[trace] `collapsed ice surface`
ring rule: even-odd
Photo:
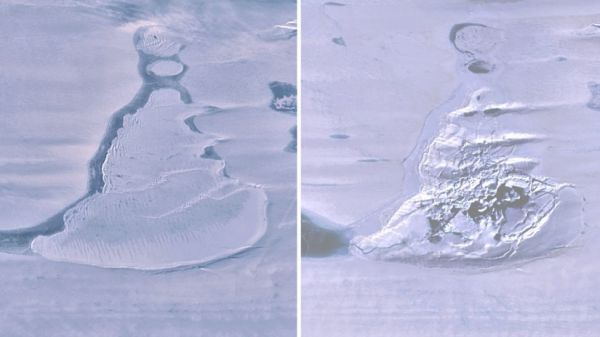
[[[576,207],[578,199],[571,186],[552,182],[549,178],[532,175],[531,170],[538,164],[532,158],[512,156],[514,147],[525,143],[538,141],[539,137],[532,135],[507,133],[482,136],[475,130],[450,122],[444,126],[423,153],[419,168],[422,186],[419,193],[405,201],[380,231],[365,238],[356,238],[353,244],[355,253],[383,259],[408,259],[418,257],[449,259],[470,258],[496,259],[516,255],[522,246],[535,245],[524,249],[529,254],[540,254],[565,245],[574,239],[581,229],[577,217],[564,217],[559,214],[559,206]],[[554,237],[541,242],[528,243],[533,238],[549,224],[552,217],[558,217],[560,229]],[[465,116],[454,111],[451,115]]]
[[[514,256],[536,256],[566,245],[572,241],[581,231],[580,217],[568,211],[573,209],[578,210],[579,198],[572,187],[554,182],[547,178],[535,176],[531,172],[537,163],[534,159],[512,155],[516,146],[540,140],[540,136],[515,133],[500,133],[492,128],[488,136],[479,129],[483,123],[492,124],[489,120],[477,123],[464,121],[470,118],[490,119],[485,113],[490,107],[474,107],[472,97],[470,106],[450,113],[447,122],[426,148],[421,158],[418,169],[422,186],[419,192],[404,202],[380,231],[366,237],[356,237],[351,245],[355,254],[384,259],[403,259],[428,258],[445,260],[466,259],[496,259]],[[540,231],[547,231],[544,240],[538,240]],[[479,97],[482,93],[476,92],[474,97]],[[517,104],[506,104],[509,108]]]
[[[66,231],[47,237],[39,237],[32,243],[32,250],[49,259],[108,267],[117,267],[141,269],[161,269],[212,261],[235,253],[254,244],[264,232],[266,198],[260,189],[243,188],[233,185],[209,186],[213,189],[198,195],[199,190],[207,188],[201,182],[211,177],[198,172],[191,172],[170,177],[150,190],[137,192],[98,194],[85,200],[67,214],[65,219]],[[168,198],[177,200],[184,205],[174,205],[164,201]]]
[[[353,252],[358,255],[384,259],[412,259],[419,258],[445,260],[468,259],[499,259],[509,257],[534,257],[570,243],[581,231],[580,218],[571,210],[578,210],[579,197],[569,185],[556,183],[547,178],[534,175],[532,171],[538,164],[534,158],[515,156],[515,148],[530,143],[540,141],[544,138],[537,135],[498,131],[492,119],[500,114],[489,115],[486,111],[497,110],[509,111],[520,108],[520,104],[482,105],[478,101],[484,91],[480,90],[474,93],[468,106],[448,113],[446,122],[425,149],[418,166],[421,187],[419,192],[406,200],[379,231],[366,237],[356,237],[352,244]]]
[[[271,102],[271,108],[276,111],[292,114],[296,114],[297,106],[296,99],[296,87],[292,84],[275,81],[268,84],[273,94],[273,98]]]

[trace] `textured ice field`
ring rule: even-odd
[[[309,336],[595,336],[600,327],[599,296],[595,286],[600,280],[597,216],[598,167],[598,86],[600,39],[600,6],[592,1],[453,1],[303,2],[303,143],[302,162],[303,262],[303,333]]]
[[[295,93],[296,51],[295,3],[291,1],[182,1],[173,3],[104,1],[18,1],[1,4],[0,92],[3,120],[0,130],[0,276],[4,285],[0,297],[3,304],[0,325],[6,336],[270,336],[291,336],[295,334]]]

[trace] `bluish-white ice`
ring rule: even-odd
[[[595,56],[599,51],[600,6],[592,1],[457,1],[304,2],[303,9],[302,199],[303,225],[302,322],[305,336],[595,336],[600,324],[596,286],[600,279],[598,241],[598,158],[597,78],[600,68]]]
[[[18,1],[1,4],[0,92],[3,97],[0,154],[0,264],[3,281],[1,326],[5,335],[16,336],[179,336],[292,336],[295,332],[295,153],[288,150],[296,120],[287,101],[295,100],[295,5],[294,1],[184,1],[168,2],[74,1],[70,2]],[[284,113],[272,107],[276,98],[271,83],[289,84],[294,92],[285,96]]]

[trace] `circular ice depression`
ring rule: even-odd
[[[185,46],[184,41],[176,34],[165,27],[157,26],[149,26],[138,29],[134,36],[134,44],[137,50],[143,52],[144,54],[159,57],[170,57],[179,53]]]
[[[183,66],[180,62],[160,60],[152,63],[147,66],[147,72],[153,74],[161,76],[171,76],[179,74],[183,71]]]

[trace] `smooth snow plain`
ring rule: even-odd
[[[295,336],[296,151],[295,146],[296,4],[292,1],[130,1],[9,1],[0,5],[1,28],[0,77],[3,123],[0,127],[0,272],[3,284],[0,326],[6,336],[280,336]]]
[[[309,1],[303,1],[302,188],[302,324],[304,336],[595,336],[600,328],[600,294],[595,290],[600,279],[598,233],[598,126],[598,75],[600,67],[595,55],[600,51],[600,6],[592,1],[414,1]]]

